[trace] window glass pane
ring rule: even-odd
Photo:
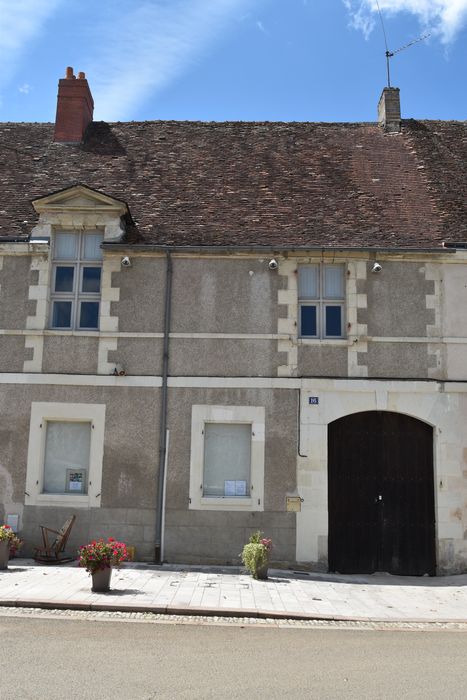
[[[73,292],[74,267],[57,266],[55,273],[55,292]]]
[[[80,307],[80,311],[79,328],[89,328],[91,329],[98,328],[99,302],[81,302]]]
[[[206,423],[204,433],[204,457],[203,496],[225,497],[249,496],[250,492],[251,435],[251,424],[234,424]]]
[[[53,306],[52,327],[57,328],[71,328],[72,301],[54,301]]]
[[[79,234],[67,233],[57,233],[55,236],[54,257],[57,259],[76,259],[78,255],[77,245]]]
[[[342,306],[336,306],[326,305],[325,310],[325,333],[326,337],[342,337]]]
[[[344,266],[340,265],[324,265],[324,297],[334,299],[344,299]]]
[[[102,250],[100,249],[100,245],[103,239],[103,234],[99,233],[100,234],[84,234],[84,243],[83,258],[87,260],[98,260],[102,259]]]
[[[82,489],[71,487],[67,482],[67,469],[74,470],[85,469],[87,474],[89,467],[91,427],[89,423],[46,422],[46,441],[45,448],[43,493],[87,493],[87,479],[82,479]],[[79,477],[75,475],[71,478],[75,484],[79,482]],[[68,480],[70,480],[70,474],[68,474]]]
[[[82,292],[95,293],[100,293],[101,267],[83,267],[82,276]]]
[[[301,336],[317,336],[317,321],[316,306],[308,305],[302,305],[300,308],[300,322]]]
[[[316,264],[315,266],[307,266],[299,267],[299,299],[312,299],[318,297],[318,276],[319,268]]]

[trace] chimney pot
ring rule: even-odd
[[[65,79],[59,79],[54,138],[54,142],[67,143],[80,143],[83,139],[86,128],[92,122],[94,105],[92,96],[84,72],[79,72],[77,81],[73,73],[73,67],[67,67]]]

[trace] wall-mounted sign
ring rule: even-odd
[[[315,396],[310,396],[309,395],[308,400],[309,405],[319,405],[319,397]]]
[[[301,502],[302,500],[300,496],[286,496],[286,508],[287,512],[301,512]]]

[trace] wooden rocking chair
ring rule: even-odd
[[[34,553],[33,558],[38,562],[48,564],[58,564],[67,563],[73,561],[76,557],[67,556],[64,551],[72,528],[77,516],[71,515],[66,521],[59,531],[40,525],[43,543],[42,546],[38,546],[34,548]],[[49,537],[49,533],[56,535],[55,539]]]

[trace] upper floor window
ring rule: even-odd
[[[96,330],[99,326],[99,314],[101,290],[102,252],[100,245],[103,239],[103,234],[99,233],[79,232],[57,232],[54,237],[53,260],[51,292],[51,327],[58,329]]]
[[[299,321],[299,336],[305,338],[330,339],[344,337],[345,275],[345,266],[341,264],[313,264],[298,267]]]

